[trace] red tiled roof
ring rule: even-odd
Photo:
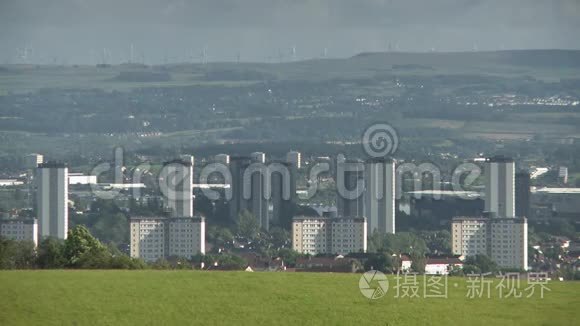
[[[432,258],[427,258],[426,263],[427,264],[445,264],[449,265],[453,264],[454,265],[462,265],[463,263],[462,261],[455,257],[436,257]]]

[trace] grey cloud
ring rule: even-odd
[[[230,60],[236,52],[242,52],[247,60],[264,60],[297,45],[301,58],[318,56],[326,46],[332,56],[347,56],[363,51],[384,51],[390,42],[399,44],[402,50],[423,51],[433,48],[450,51],[469,50],[476,42],[480,49],[519,48],[580,48],[577,38],[580,33],[580,0],[298,0],[38,0],[0,0],[0,60],[13,57],[14,49],[32,43],[44,57],[69,57],[69,61],[87,61],[89,49],[110,48],[121,61],[128,43],[134,43],[154,61],[159,61],[166,56],[183,58],[187,51],[199,52],[205,44],[214,60]]]

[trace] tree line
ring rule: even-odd
[[[120,252],[116,247],[103,245],[99,240],[92,236],[85,226],[79,225],[70,230],[66,241],[50,237],[42,240],[36,248],[32,241],[19,241],[0,238],[0,269],[63,269],[67,268],[76,269],[142,269],[147,267],[146,263],[139,259],[132,258]]]

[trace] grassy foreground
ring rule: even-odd
[[[497,298],[497,291],[492,289],[492,298],[466,299],[467,285],[463,278],[449,278],[449,298],[395,298],[394,279],[389,279],[390,287],[385,297],[377,300],[370,300],[362,296],[358,287],[360,275],[346,274],[159,271],[0,271],[0,325],[84,325],[88,324],[109,325],[131,324],[148,325],[199,324],[243,324],[248,325],[265,324],[269,325],[280,324],[309,325],[313,324],[398,325],[568,325],[575,324],[580,306],[580,282],[551,282],[544,298],[540,299],[538,293],[532,298]],[[419,276],[421,297],[423,289],[421,276]]]

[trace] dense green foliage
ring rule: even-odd
[[[40,242],[38,248],[34,248],[34,244],[30,242],[9,240],[0,238],[0,269],[32,269],[36,268],[47,269],[71,268],[78,269],[142,269],[147,266],[143,261],[129,257],[123,254],[114,246],[105,246],[90,234],[85,226],[77,226],[69,231],[67,239],[63,241],[48,237]]]
[[[257,219],[253,214],[246,210],[244,210],[239,214],[237,226],[238,234],[246,239],[250,240],[254,240],[258,236],[259,230],[259,225]]]
[[[386,252],[400,254],[413,254],[424,255],[428,253],[429,249],[424,239],[413,233],[405,232],[401,232],[394,234],[381,234],[376,231],[369,237],[368,248],[368,252]]]
[[[113,200],[107,200],[99,199],[91,203],[91,207],[88,212],[81,214],[71,213],[71,226],[81,225],[86,226],[91,233],[103,243],[107,243],[112,242],[117,244],[128,243],[129,231],[129,221],[127,217]],[[135,214],[137,215],[140,211],[137,207],[141,206],[135,205]]]
[[[34,245],[32,242],[27,242],[13,241],[0,238],[0,269],[21,269],[32,268],[35,264],[36,255]]]

